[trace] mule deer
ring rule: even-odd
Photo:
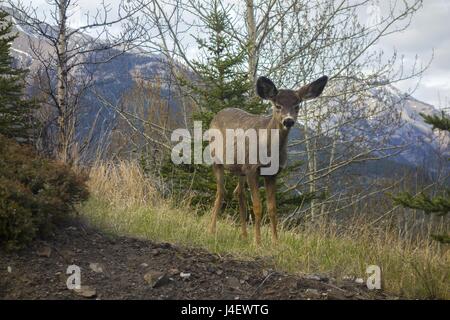
[[[277,242],[276,184],[276,176],[287,163],[287,143],[289,131],[296,122],[301,101],[317,98],[322,92],[329,79],[326,75],[297,90],[277,89],[271,80],[265,77],[261,77],[257,80],[256,89],[258,95],[262,98],[271,102],[273,111],[271,116],[254,115],[237,108],[226,108],[217,113],[210,124],[210,128],[219,130],[224,138],[228,129],[258,129],[277,130],[279,138],[279,158],[280,167],[275,174],[264,176],[267,201],[271,225],[272,241]],[[250,188],[253,205],[256,244],[260,244],[261,240],[260,229],[262,210],[258,184],[258,179],[261,174],[261,169],[263,165],[259,162],[255,164],[245,163],[240,165],[236,160],[233,164],[213,162],[213,170],[217,184],[217,191],[209,231],[215,234],[217,217],[222,208],[224,197],[224,169],[239,176],[239,181],[234,193],[238,197],[242,237],[247,238],[246,221],[246,210],[244,192],[246,180]],[[249,153],[247,145],[244,152]],[[267,144],[271,154],[270,143]],[[247,153],[245,159],[250,158]],[[237,142],[232,142],[234,146]]]

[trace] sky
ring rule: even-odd
[[[392,53],[395,48],[399,55],[403,55],[406,67],[413,65],[416,56],[426,65],[432,56],[433,58],[430,66],[425,72],[417,88],[413,94],[415,98],[439,107],[448,107],[450,99],[450,35],[449,31],[450,9],[450,0],[425,0],[423,6],[416,14],[411,24],[407,30],[389,36],[382,39],[377,43],[378,47],[384,50],[387,54]],[[77,0],[77,7],[73,13],[71,21],[71,26],[77,26],[85,13],[89,11],[94,12],[101,0]],[[417,86],[417,79],[413,80],[408,80],[395,84],[400,90],[409,91]],[[22,0],[23,3],[30,3],[44,11],[49,7],[46,0]],[[389,0],[373,0],[374,4],[379,5],[383,10]],[[114,4],[120,0],[108,0],[104,2]]]
[[[450,99],[450,0],[425,0],[423,6],[415,16],[409,28],[403,32],[392,35],[382,39],[378,45],[386,51],[392,51],[394,47],[400,54],[404,54],[405,58],[405,62],[411,64],[416,55],[426,64],[433,57],[430,67],[425,72],[419,84],[419,86],[413,95],[418,99],[434,105],[438,107],[447,107],[450,105],[445,101]],[[416,86],[417,80],[405,81],[395,85],[402,90],[407,90]],[[382,6],[383,0],[380,3]]]

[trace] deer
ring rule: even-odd
[[[277,229],[276,184],[276,177],[287,164],[287,143],[290,130],[297,121],[300,104],[304,101],[316,98],[321,95],[328,81],[328,76],[323,76],[314,81],[295,90],[285,89],[278,89],[269,78],[262,76],[256,80],[256,93],[261,99],[269,101],[272,107],[272,115],[255,115],[238,108],[224,108],[213,117],[209,128],[218,130],[225,138],[227,129],[257,129],[277,130],[279,139],[278,149],[279,165],[275,173],[263,176],[265,186],[267,207],[271,226],[272,243],[277,243],[278,238]],[[233,194],[238,198],[241,229],[241,237],[247,239],[248,235],[246,226],[247,220],[245,196],[245,183],[249,185],[254,215],[254,241],[258,247],[261,243],[261,228],[262,208],[258,182],[263,164],[258,161],[254,164],[246,163],[240,164],[236,161],[230,164],[216,161],[211,165],[216,181],[216,193],[209,230],[210,234],[215,234],[217,218],[222,209],[225,191],[224,176],[226,170],[238,176],[238,183]],[[247,145],[244,152],[248,153]],[[226,138],[222,142],[226,144]],[[245,159],[249,158],[247,153]]]

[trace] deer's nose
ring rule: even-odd
[[[288,128],[292,127],[295,123],[295,121],[291,118],[286,118],[288,119],[284,119],[282,123],[286,128]]]

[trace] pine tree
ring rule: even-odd
[[[207,130],[212,119],[216,113],[225,108],[232,107],[237,107],[256,114],[264,114],[268,107],[252,94],[254,89],[252,81],[248,77],[246,62],[247,57],[245,53],[227,32],[230,28],[230,21],[226,8],[221,7],[218,1],[213,1],[204,20],[208,32],[206,38],[196,37],[198,48],[203,57],[193,63],[197,72],[197,78],[193,80],[189,78],[179,79],[183,86],[191,92],[198,105],[198,111],[193,114],[193,121],[202,121],[202,129]],[[194,164],[175,165],[170,161],[170,154],[161,171],[164,179],[172,183],[171,188],[177,194],[183,197],[188,193],[191,197],[191,204],[199,206],[208,211],[214,202],[216,185],[215,179],[210,166]],[[283,179],[287,177],[291,171],[298,169],[299,163],[297,162],[290,165],[279,175],[277,192],[278,210],[282,212],[296,208],[300,203],[306,203],[315,195],[307,194],[298,194],[283,192]],[[232,194],[237,182],[237,177],[226,173],[225,178],[225,203],[230,212],[237,212],[237,201]],[[246,197],[248,202],[250,198],[249,192]],[[247,207],[251,208],[249,202]],[[261,180],[260,185],[264,185]]]
[[[221,7],[218,1],[213,1],[207,11],[204,21],[207,32],[205,38],[201,37],[196,38],[198,49],[202,57],[193,62],[197,74],[195,79],[181,77],[180,82],[196,101],[196,110],[193,114],[193,121],[201,121],[203,131],[207,130],[212,119],[216,113],[225,108],[232,107],[238,107],[250,112],[261,113],[266,108],[258,100],[249,98],[253,83],[248,79],[245,69],[245,52],[239,48],[232,38],[226,31],[230,30],[228,13],[225,8]],[[162,169],[164,179],[173,183],[173,190],[182,196],[189,192],[191,196],[191,203],[205,209],[209,209],[214,199],[215,180],[210,166],[195,164],[174,165],[169,158]],[[228,204],[235,205],[233,198],[231,185],[237,185],[237,179],[230,175],[226,175],[227,194],[224,201]]]
[[[442,194],[432,197],[422,193],[414,196],[407,192],[401,193],[393,197],[394,203],[404,207],[423,211],[428,214],[435,214],[439,216],[447,215],[450,211],[450,189],[442,190]],[[435,115],[429,115],[421,114],[425,121],[427,123],[433,126],[433,131],[434,129],[450,132],[450,117],[443,112],[442,112],[441,116]],[[450,243],[450,235],[433,235],[435,240],[445,243]]]
[[[12,28],[12,22],[8,20],[8,14],[4,11],[0,10],[0,134],[21,140],[28,139],[30,134],[29,130],[32,124],[32,111],[35,107],[34,102],[24,97],[24,84],[25,70],[13,69],[12,64],[13,60],[10,54],[11,44],[17,36],[17,34],[11,34]]]

